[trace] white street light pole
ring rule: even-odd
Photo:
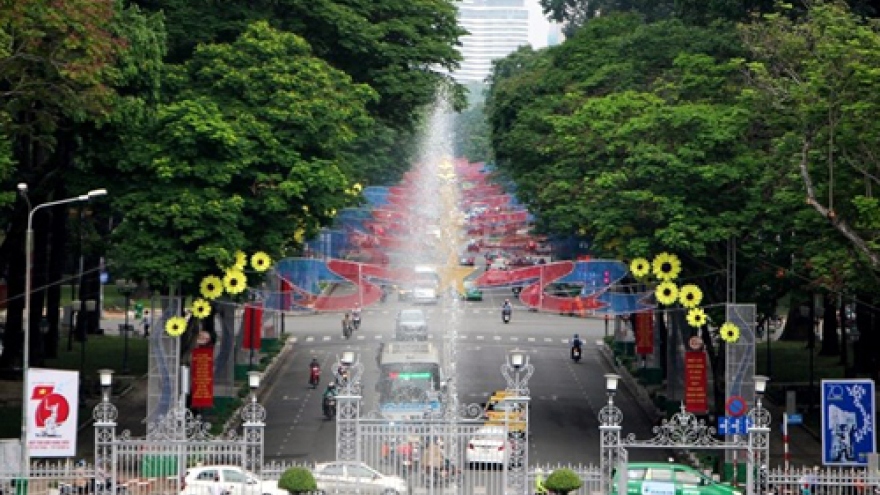
[[[28,205],[28,215],[25,252],[25,271],[24,312],[22,322],[23,340],[22,371],[23,375],[22,386],[21,449],[21,465],[22,478],[26,484],[30,474],[30,458],[27,440],[27,415],[28,393],[27,372],[29,367],[30,325],[30,305],[32,286],[32,253],[34,232],[32,227],[34,214],[40,209],[70,203],[87,201],[95,197],[107,195],[107,189],[99,189],[91,190],[86,194],[55,201],[46,202],[33,207],[27,194],[28,190],[27,184],[19,183],[17,189]]]

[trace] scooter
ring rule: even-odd
[[[315,389],[319,383],[320,377],[320,367],[316,366],[312,366],[310,369],[309,385],[310,384],[312,389]]]
[[[360,326],[361,322],[361,317],[359,314],[355,314],[352,318],[352,324],[353,330],[358,330]]]
[[[581,359],[582,350],[580,346],[573,346],[571,349],[571,358],[575,363],[579,363]]]
[[[324,397],[323,411],[326,419],[329,420],[333,419],[336,415],[336,398],[331,396]]]
[[[502,309],[502,319],[503,323],[508,324],[510,321],[512,312],[510,308],[506,308]]]
[[[343,325],[343,335],[345,339],[349,339],[351,337],[352,331],[352,324],[350,323],[346,323],[344,324]]]

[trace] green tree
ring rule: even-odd
[[[314,56],[304,39],[275,29],[264,22],[256,22],[235,43],[202,45],[186,65],[169,71],[168,87],[179,88],[173,99],[159,108],[155,123],[142,130],[153,139],[134,144],[125,164],[130,182],[114,206],[126,214],[114,234],[117,243],[112,255],[123,272],[135,274],[160,288],[185,284],[189,290],[206,274],[217,271],[218,262],[228,266],[233,252],[263,250],[276,257],[286,255],[301,244],[303,237],[328,224],[338,210],[353,203],[349,181],[341,170],[338,151],[372,123],[364,107],[376,96],[369,87],[353,83],[349,77]]]

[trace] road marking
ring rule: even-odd
[[[526,340],[528,340],[528,342],[535,342],[536,339],[534,337],[530,337]]]
[[[314,341],[314,337],[310,336],[308,337],[306,337],[305,341],[308,342],[312,342]]]
[[[499,336],[495,336],[492,338],[496,341],[500,341],[501,339],[501,337]]]
[[[292,341],[295,343],[299,340],[298,339],[297,337],[293,337]]]
[[[484,336],[477,336],[476,339],[479,340],[484,340]]]
[[[384,338],[383,337],[383,336],[379,334],[378,334],[373,337],[377,340]]]
[[[333,338],[329,336],[324,336],[322,340],[325,341],[329,341]]]
[[[544,341],[545,342],[549,343],[552,342],[552,338],[546,338],[545,336]]]
[[[519,340],[519,338],[517,337],[510,337],[510,340],[515,342]]]

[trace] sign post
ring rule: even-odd
[[[822,394],[821,399],[822,441],[823,465],[846,466],[867,466],[868,456],[876,451],[875,404],[875,389],[873,379],[840,379],[838,380],[822,380],[821,385]]]

